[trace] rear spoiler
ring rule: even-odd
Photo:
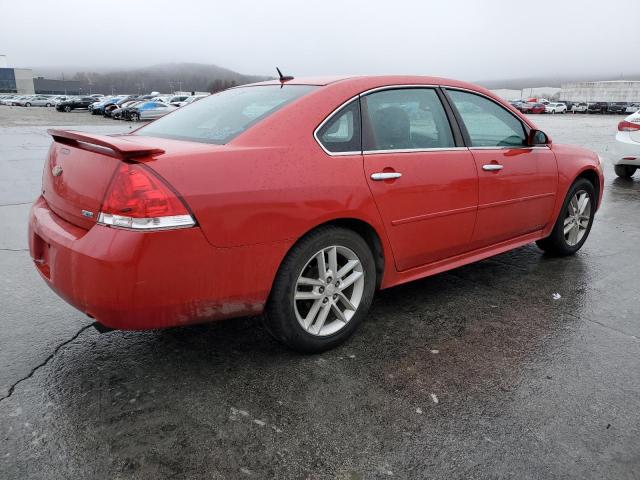
[[[147,157],[146,160],[153,160],[150,157],[162,154],[166,151],[161,149],[148,147],[126,140],[121,137],[88,134],[83,132],[52,129],[48,129],[47,133],[53,137],[54,141],[60,143],[91,151],[97,151],[124,160],[130,160],[140,157]],[[137,161],[143,161],[141,158]]]

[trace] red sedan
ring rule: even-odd
[[[545,113],[546,109],[545,105],[540,103],[523,103],[520,108],[520,111],[524,113],[536,114],[540,114]]]
[[[230,89],[180,109],[127,135],[103,136],[51,129],[53,140],[44,169],[42,193],[31,209],[29,224],[30,253],[41,276],[61,297],[105,327],[117,329],[152,329],[260,313],[274,336],[298,351],[318,352],[343,342],[366,316],[376,289],[383,289],[455,268],[535,241],[545,251],[561,255],[575,254],[586,240],[602,196],[603,179],[599,156],[585,149],[555,144],[515,109],[483,88],[443,78],[399,76],[277,80]]]

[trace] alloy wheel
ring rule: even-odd
[[[566,215],[564,221],[564,237],[567,244],[572,247],[578,244],[583,238],[589,226],[591,218],[591,199],[588,193],[584,190],[578,190],[575,194],[567,206]]]
[[[356,312],[362,300],[365,284],[365,272],[358,256],[350,249],[346,247],[333,245],[325,248],[315,253],[302,269],[295,284],[294,297],[294,309],[297,320],[307,333],[317,336],[329,336],[344,328]]]

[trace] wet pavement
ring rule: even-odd
[[[605,199],[586,245],[574,258],[546,257],[533,245],[433,277],[378,293],[368,318],[348,344],[322,355],[302,356],[287,351],[270,338],[257,319],[239,319],[208,325],[163,331],[97,333],[83,316],[53,294],[35,272],[26,249],[26,214],[39,190],[42,163],[49,142],[43,125],[0,127],[0,468],[1,479],[300,478],[323,479],[415,478],[624,479],[640,478],[640,314],[637,297],[640,265],[640,176],[631,181],[619,181],[607,164]],[[609,157],[619,116],[535,116],[537,122],[556,142],[579,143]],[[82,130],[109,133],[128,129],[126,123],[98,121]]]

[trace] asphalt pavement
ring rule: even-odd
[[[0,479],[223,479],[250,478],[368,479],[373,478],[428,479],[640,479],[640,309],[637,304],[640,263],[640,174],[630,181],[619,180],[607,164],[604,200],[587,243],[574,258],[547,257],[533,244],[463,268],[378,293],[367,320],[347,344],[321,355],[303,356],[290,352],[270,338],[258,319],[248,318],[164,331],[99,333],[89,326],[90,320],[57,297],[37,275],[26,248],[26,214],[40,187],[42,166],[50,140],[45,129],[52,124],[104,134],[129,130],[130,124],[95,118],[80,112],[70,114],[0,107]],[[583,145],[609,158],[614,141],[617,116],[541,115],[533,119],[556,141]]]

